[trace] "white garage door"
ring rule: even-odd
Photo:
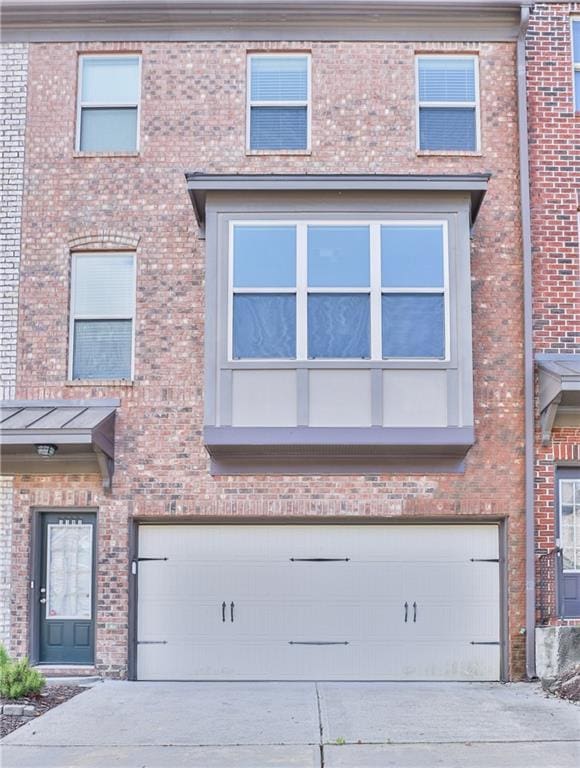
[[[493,525],[266,525],[142,525],[139,534],[137,676],[144,680],[498,680],[500,675],[500,654],[498,528]]]

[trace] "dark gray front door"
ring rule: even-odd
[[[564,617],[580,617],[580,468],[566,468],[558,470],[557,477],[558,523],[558,535],[560,544],[559,571],[558,577],[559,591],[560,614]]]
[[[54,664],[63,663],[92,664],[94,659],[94,604],[95,514],[75,513],[44,513],[42,518],[39,642],[39,662]]]

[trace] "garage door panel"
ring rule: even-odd
[[[139,563],[138,604],[138,676],[143,679],[157,679],[496,680],[500,674],[498,529],[496,525],[270,526],[146,526],[140,530],[140,557],[168,558]]]

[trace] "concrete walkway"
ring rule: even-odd
[[[578,768],[580,764],[580,706],[545,697],[538,686],[525,684],[329,683],[147,683],[109,682],[100,684],[6,737],[1,744],[0,764],[5,768],[189,768],[395,768]]]

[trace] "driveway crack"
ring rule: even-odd
[[[321,705],[320,692],[318,687],[318,683],[315,683],[315,687],[319,728],[320,741],[319,745],[320,753],[320,768],[324,768],[325,763],[324,752],[324,741],[323,724],[321,710]]]

